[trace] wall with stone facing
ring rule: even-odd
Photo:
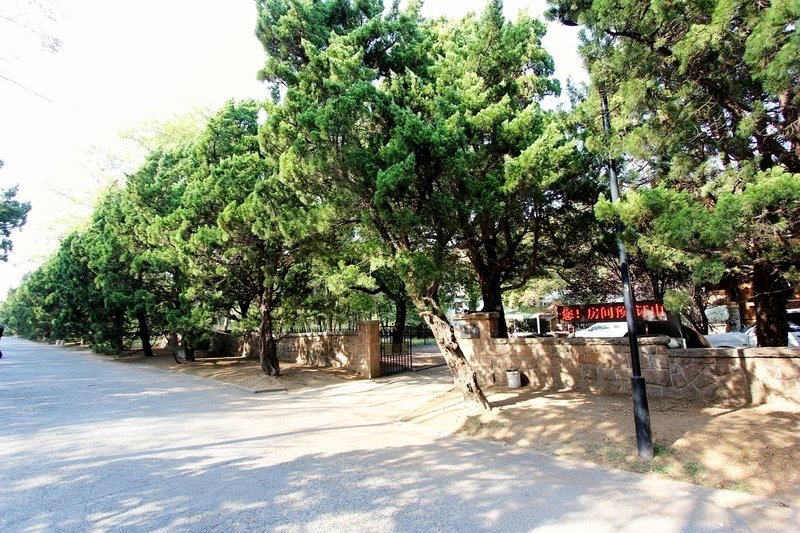
[[[494,384],[506,385],[506,369],[519,369],[524,382],[535,389],[556,390],[578,390],[607,393],[626,393],[630,391],[631,370],[628,339],[542,338],[524,338],[498,339],[493,337],[494,313],[472,313],[455,316],[459,344],[478,375],[479,382],[484,386]],[[669,338],[657,336],[639,338],[640,362],[649,396],[677,398],[717,403],[743,404],[785,401],[800,404],[800,350],[788,348],[768,349],[704,349],[676,350],[666,348]]]
[[[359,322],[355,332],[289,334],[279,340],[278,347],[278,357],[280,361],[295,362],[312,366],[345,368],[356,372],[369,378],[380,377],[380,323],[376,321]],[[222,347],[224,343],[225,350],[219,349],[218,353],[259,359],[259,340],[257,332],[253,332],[237,342],[230,341],[230,335],[216,343]]]
[[[358,323],[357,331],[353,332],[333,333],[314,333],[290,334],[281,339],[278,346],[278,356],[280,360],[296,362],[313,366],[327,367],[331,366],[345,368],[356,372],[369,378],[380,377],[380,323],[376,321],[367,321]]]
[[[746,349],[697,349],[668,351],[670,366],[670,381],[663,386],[654,388],[654,394],[659,392],[666,397],[675,397],[678,391],[681,398],[704,400],[738,404],[747,403],[759,404],[783,401],[800,405],[800,351],[796,348],[750,348]]]

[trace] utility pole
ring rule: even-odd
[[[635,300],[630,281],[628,257],[622,238],[623,225],[618,219],[615,224],[623,289],[623,293],[630,349],[632,377],[631,382],[638,455],[641,459],[650,460],[654,457],[654,452],[649,409],[647,401],[645,380],[641,375],[638,341],[635,323]],[[620,197],[617,176],[616,162],[613,157],[609,156],[609,173],[612,203],[617,203]],[[607,96],[605,90],[600,90],[603,127],[608,147],[610,136],[610,122]]]

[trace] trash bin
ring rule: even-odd
[[[521,377],[519,369],[510,369],[506,371],[507,380],[507,384],[508,388],[512,389],[521,387]]]

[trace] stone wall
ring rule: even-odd
[[[800,404],[800,350],[796,348],[750,348],[746,349],[709,349],[669,350],[670,382],[661,388],[662,396],[674,396],[678,390],[684,398],[720,401],[731,403],[750,403],[757,404],[780,401]]]
[[[289,334],[280,339],[278,346],[278,357],[280,361],[295,362],[312,366],[345,368],[356,372],[369,378],[380,377],[380,323],[376,321],[359,322],[355,332]],[[229,335],[211,341],[217,355],[224,354],[259,359],[259,340],[257,332],[253,332],[238,341],[232,341]]]
[[[460,346],[475,370],[482,386],[495,384],[506,385],[506,370],[519,369],[524,383],[535,389],[552,390],[578,390],[607,393],[626,393],[630,391],[631,370],[628,339],[548,338],[520,338],[502,339],[494,338],[494,313],[471,313],[454,317]],[[791,348],[765,349],[704,349],[676,350],[667,348],[668,337],[639,337],[640,363],[649,396],[677,398],[717,403],[745,404],[784,401],[800,404],[800,350]]]
[[[313,366],[327,367],[331,366],[345,368],[356,372],[369,378],[380,377],[380,323],[376,321],[359,322],[356,332],[332,333],[314,333],[290,334],[280,340],[278,347],[278,356],[280,360],[296,362]]]

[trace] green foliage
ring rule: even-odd
[[[688,269],[696,282],[718,283],[726,274],[749,276],[757,271],[770,273],[756,276],[753,284],[759,314],[759,324],[783,322],[779,315],[791,291],[786,279],[797,260],[797,242],[800,219],[796,196],[800,157],[800,130],[797,125],[800,90],[800,58],[796,23],[800,10],[798,1],[752,2],[741,0],[685,0],[667,3],[655,0],[587,1],[551,0],[550,17],[584,24],[581,49],[595,89],[582,107],[585,118],[598,117],[599,93],[607,93],[611,111],[612,133],[608,138],[599,129],[599,120],[586,120],[586,127],[595,134],[587,146],[618,160],[623,184],[630,190],[619,207],[601,200],[595,211],[605,221],[618,217],[628,225],[627,244],[646,255],[648,265],[679,271]],[[768,339],[759,339],[772,344],[781,342],[778,330]]]
[[[760,15],[756,20],[752,30],[745,43],[744,59],[754,74],[771,94],[781,96],[787,100],[786,105],[799,105],[798,78],[800,74],[800,59],[797,52],[800,48],[800,34],[795,26],[800,16],[800,3],[796,0],[779,0],[763,6]]]
[[[572,303],[570,302],[563,302],[563,296],[567,290],[567,285],[564,280],[554,276],[546,277],[537,278],[528,283],[524,288],[512,291],[508,295],[508,301],[510,308],[523,312],[545,312],[557,300],[563,303]]]
[[[26,222],[27,215],[31,208],[30,202],[20,202],[15,199],[18,189],[16,186],[6,190],[0,190],[0,261],[8,261],[8,254],[12,248],[12,243],[10,236],[13,231],[22,227]],[[2,161],[0,161],[0,168],[2,168]]]
[[[636,279],[677,310],[697,301],[689,283],[717,282],[728,274],[754,271],[759,264],[779,282],[797,278],[800,191],[798,153],[797,2],[754,3],[735,0],[662,2],[643,0],[551,0],[553,17],[585,23],[582,50],[595,87],[609,94],[612,112],[612,135],[599,131],[599,95],[591,90],[572,113],[544,111],[538,101],[561,90],[552,76],[553,60],[541,46],[544,24],[526,16],[506,21],[499,0],[489,1],[483,13],[454,21],[422,19],[418,2],[386,9],[378,0],[259,0],[257,34],[268,55],[259,76],[273,89],[273,102],[229,101],[200,128],[195,118],[136,137],[151,150],[139,169],[103,195],[87,228],[65,238],[57,254],[10,295],[2,311],[10,327],[32,337],[89,339],[116,351],[144,324],[157,332],[179,332],[191,345],[202,341],[215,315],[225,315],[269,338],[296,321],[348,321],[360,316],[399,316],[408,291],[419,311],[443,315],[449,301],[480,296],[489,309],[502,308],[501,293],[512,290],[519,305],[543,306],[555,290],[569,300],[610,298],[616,264],[612,222],[622,221]],[[2,259],[10,248],[9,232],[22,224],[30,206],[16,202],[13,189],[4,193]],[[609,156],[618,161],[625,198],[615,205],[605,199],[602,167]],[[259,126],[263,106],[267,122]]]
[[[20,336],[36,339],[54,340],[59,339],[76,341],[101,342],[114,347],[114,351],[121,350],[125,324],[125,309],[115,305],[110,299],[106,299],[95,283],[95,274],[89,267],[88,247],[89,243],[86,233],[76,232],[70,234],[63,240],[59,249],[44,265],[24,279],[20,287],[10,292],[2,309],[8,326]]]
[[[258,19],[256,33],[268,56],[265,66],[259,73],[259,78],[279,87],[283,83],[292,84],[296,82],[298,72],[309,60],[314,51],[326,48],[333,37],[362,26],[366,22],[383,12],[383,2],[379,0],[359,0],[355,2],[336,0],[320,1],[300,0],[257,0]],[[377,55],[379,50],[372,51]]]
[[[608,218],[617,214],[626,225],[639,231],[637,244],[654,259],[660,259],[660,264],[684,264],[692,267],[697,282],[719,282],[727,267],[734,265],[747,265],[758,259],[767,259],[777,264],[792,260],[800,251],[797,242],[786,238],[797,230],[797,207],[800,203],[800,175],[787,173],[777,166],[767,171],[758,172],[753,183],[745,186],[742,191],[715,190],[716,204],[710,205],[688,192],[661,186],[629,193],[625,202],[616,208],[606,201],[598,202],[597,215]]]
[[[360,10],[358,3],[337,2],[296,3],[260,5],[261,19],[261,39],[270,55],[262,75],[286,88],[277,104],[268,107],[269,118],[262,131],[263,148],[280,158],[280,178],[297,190],[321,197],[342,218],[361,219],[384,244],[383,253],[421,306],[442,311],[439,292],[457,264],[462,269],[467,259],[480,283],[486,306],[502,305],[501,292],[543,272],[548,259],[554,262],[564,256],[564,242],[573,227],[589,220],[598,188],[577,134],[560,115],[541,110],[537,101],[560,90],[552,75],[553,61],[540,45],[544,24],[524,16],[513,22],[504,20],[501,3],[490,2],[481,16],[454,21],[423,21],[415,3],[403,12],[396,6],[382,17],[377,10],[351,26],[342,24],[313,38],[299,29],[334,4]]]
[[[25,337],[38,339],[42,338],[49,339],[52,333],[52,310],[45,306],[46,299],[52,286],[45,270],[42,268],[24,277],[20,287],[9,292],[2,308],[2,318],[9,332]]]
[[[683,312],[688,309],[693,305],[692,296],[687,290],[677,290],[668,291],[665,295],[663,301],[665,307],[667,311],[678,312],[678,313]]]

